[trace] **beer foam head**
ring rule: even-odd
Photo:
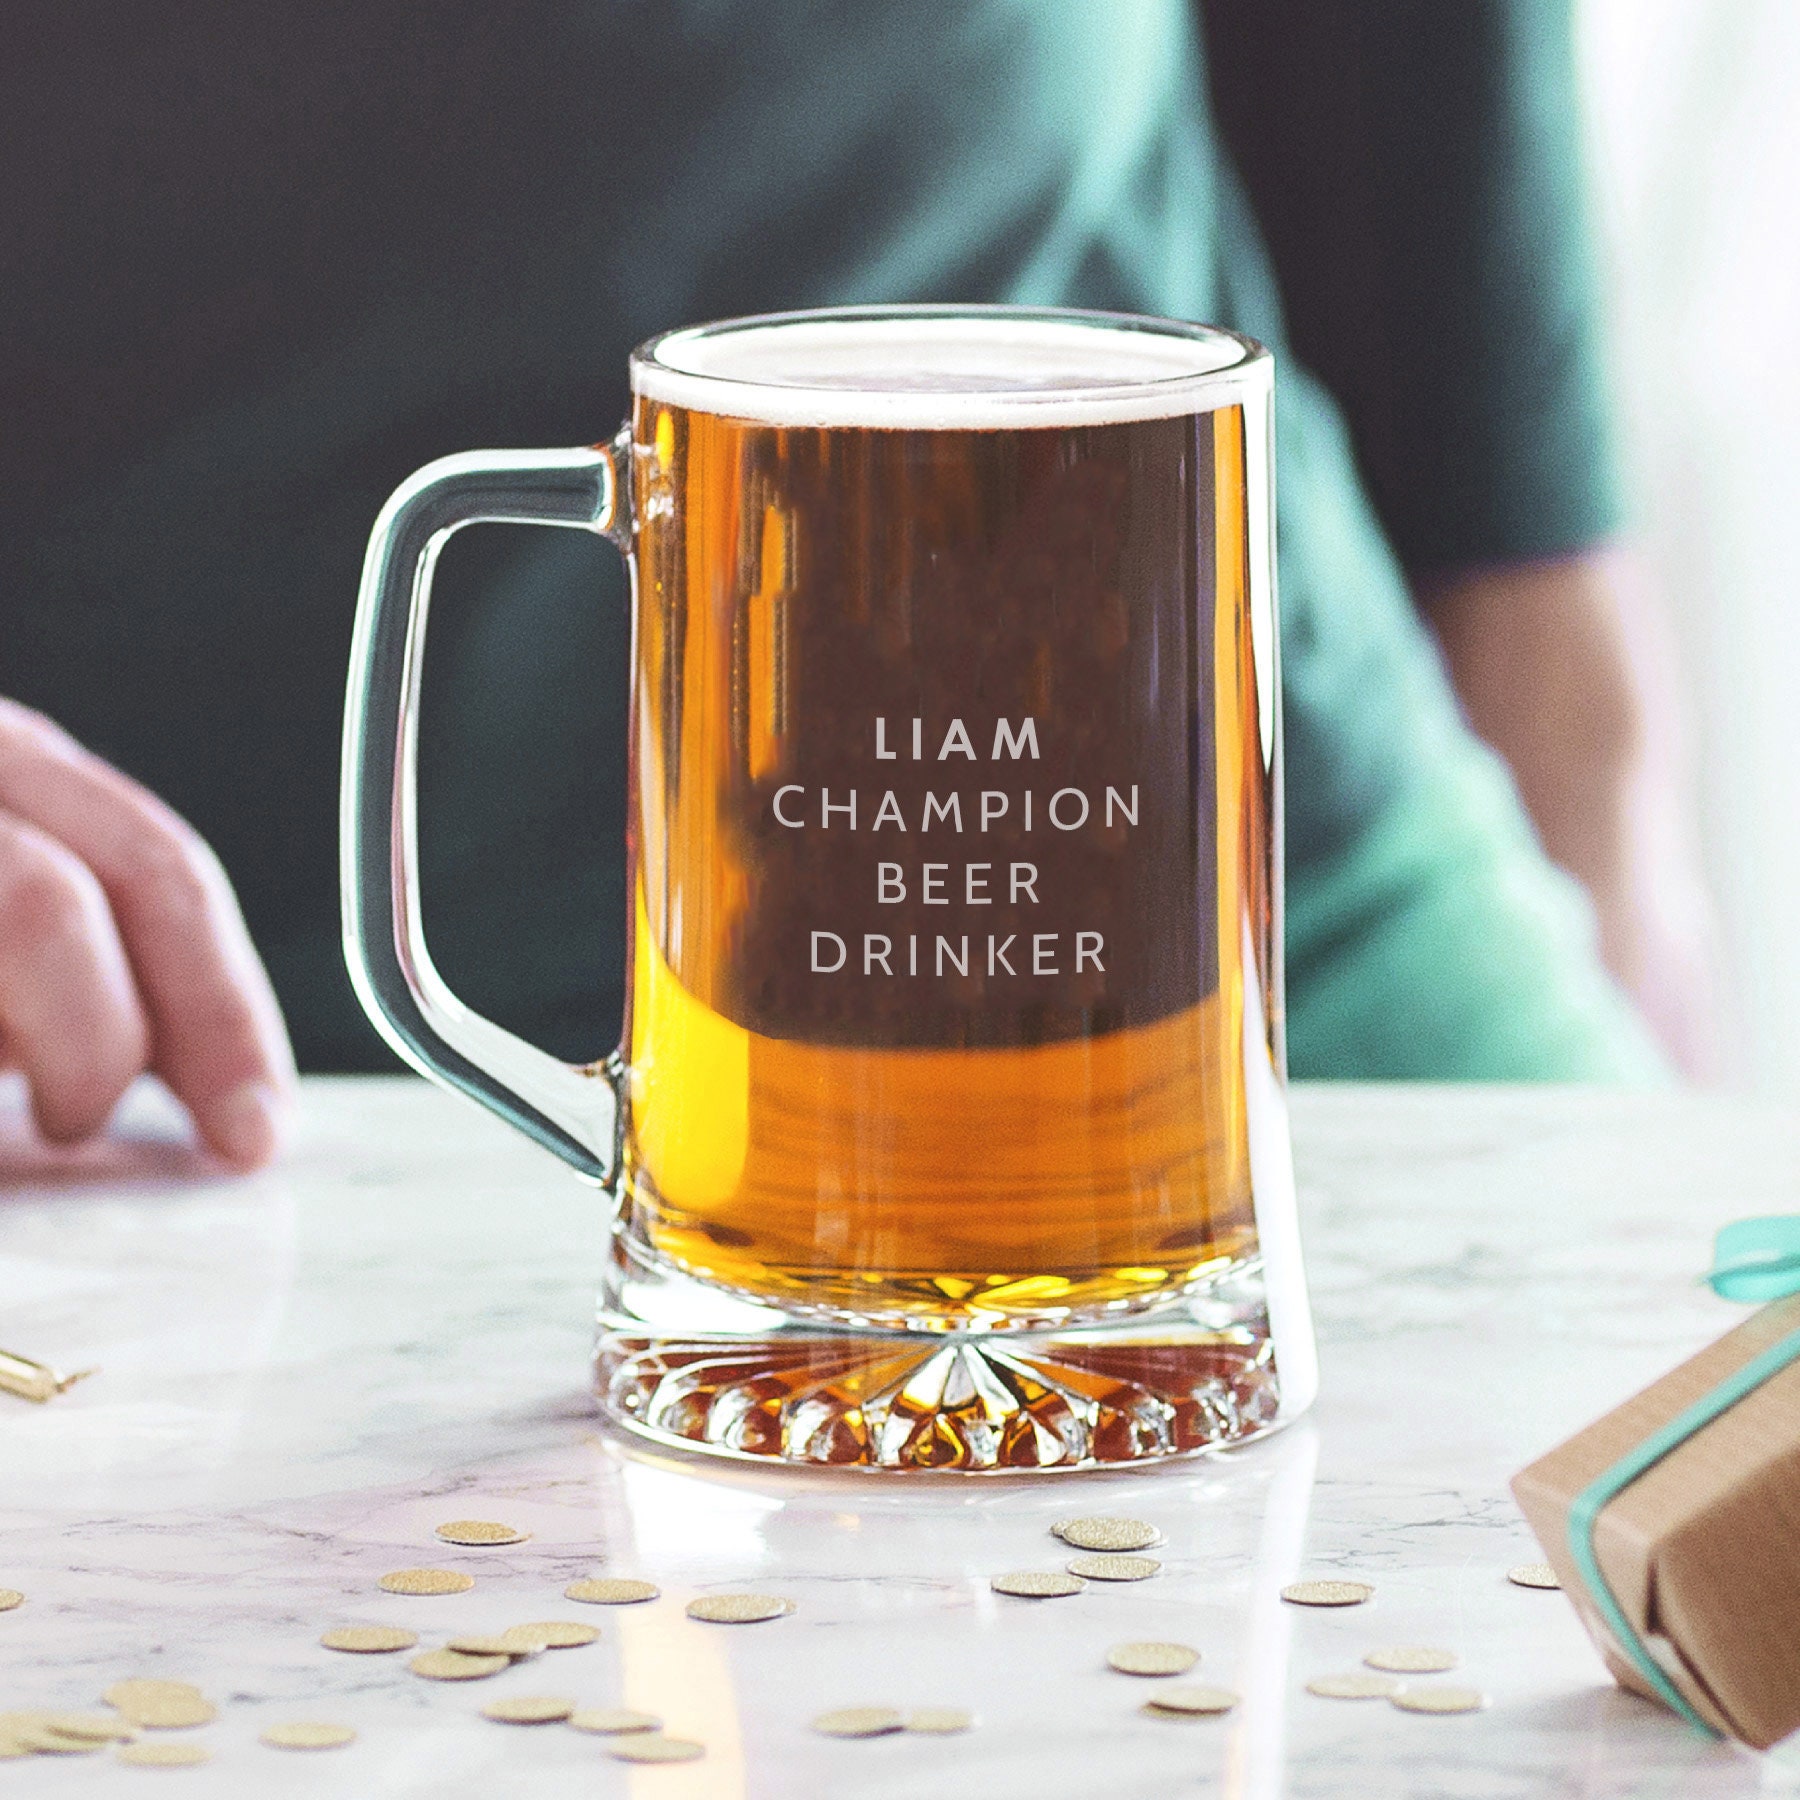
[[[782,315],[685,328],[649,341],[632,358],[633,389],[640,395],[684,408],[785,426],[859,426],[896,429],[982,429],[1112,423],[1179,416],[1241,401],[1250,381],[1267,382],[1268,354],[1248,340],[1215,328],[1105,314],[1000,308],[942,309],[896,307]]]

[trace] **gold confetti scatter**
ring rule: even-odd
[[[1363,1660],[1368,1668],[1399,1673],[1421,1674],[1440,1673],[1456,1668],[1459,1660],[1455,1652],[1446,1649],[1418,1646],[1397,1646],[1370,1651]]]
[[[1025,1570],[991,1577],[990,1586],[994,1592],[1016,1597],[1035,1598],[1067,1597],[1084,1591],[1085,1583],[1077,1577],[1063,1572]]]
[[[661,1591],[654,1584],[643,1580],[619,1578],[589,1578],[575,1581],[564,1590],[564,1598],[591,1604],[614,1605],[636,1604],[656,1599]]]
[[[933,1735],[949,1735],[969,1730],[975,1723],[974,1714],[966,1709],[951,1707],[924,1707],[912,1709],[905,1715],[904,1728],[909,1733]]]
[[[1134,1555],[1101,1553],[1076,1557],[1066,1565],[1070,1573],[1085,1580],[1129,1582],[1147,1579],[1159,1573],[1162,1565],[1155,1559]]]
[[[1189,1646],[1175,1642],[1139,1641],[1118,1644],[1109,1649],[1106,1659],[1108,1666],[1120,1673],[1137,1676],[1171,1676],[1187,1673],[1200,1661],[1200,1652]]]
[[[512,1545],[527,1541],[530,1535],[503,1523],[478,1520],[456,1520],[435,1527],[435,1535],[444,1542],[467,1547]]]
[[[272,1726],[261,1732],[259,1741],[269,1747],[305,1750],[327,1749],[345,1746],[354,1741],[356,1734],[352,1728],[332,1723],[308,1721],[297,1721]]]
[[[360,1625],[332,1629],[321,1636],[320,1644],[331,1650],[354,1653],[386,1653],[412,1648],[419,1642],[417,1634],[404,1628],[376,1625]]]
[[[687,1616],[698,1621],[721,1623],[746,1623],[770,1620],[790,1614],[795,1610],[795,1602],[779,1597],[751,1594],[731,1593],[703,1596],[691,1601],[686,1608]]]
[[[583,1623],[568,1621],[540,1621],[511,1626],[502,1634],[502,1638],[516,1653],[520,1650],[564,1649],[584,1646],[595,1642],[601,1635],[596,1627]]]
[[[130,1741],[138,1735],[137,1728],[114,1714],[68,1713],[44,1713],[37,1722],[62,1736],[99,1741]]]
[[[1390,1704],[1399,1709],[1410,1712],[1437,1714],[1465,1713],[1483,1709],[1487,1704],[1486,1696],[1477,1689],[1453,1686],[1403,1687],[1390,1697]]]
[[[578,1731],[608,1736],[660,1731],[662,1722],[657,1716],[622,1708],[577,1709],[564,1722]]]
[[[1052,1527],[1053,1533],[1075,1549],[1097,1552],[1133,1552],[1160,1543],[1163,1535],[1157,1528],[1143,1521],[1111,1516],[1092,1516],[1063,1521]]]
[[[463,1634],[447,1639],[444,1649],[465,1655],[483,1657],[500,1656],[511,1660],[532,1654],[536,1647],[513,1639],[505,1634]]]
[[[481,1709],[483,1716],[497,1722],[532,1725],[563,1722],[576,1712],[576,1702],[560,1696],[506,1696],[491,1702]]]
[[[1152,1716],[1198,1716],[1226,1713],[1239,1703],[1239,1696],[1231,1690],[1203,1685],[1180,1685],[1159,1690],[1140,1710]]]
[[[412,1659],[408,1666],[414,1673],[431,1680],[455,1680],[478,1679],[495,1674],[511,1665],[511,1657],[504,1655],[468,1655],[453,1650],[441,1649],[425,1652]]]
[[[633,1763],[665,1763],[697,1760],[704,1755],[704,1745],[691,1740],[666,1737],[654,1732],[638,1732],[619,1737],[607,1747],[609,1754],[617,1760]]]
[[[133,1766],[170,1768],[198,1766],[210,1761],[211,1753],[204,1745],[189,1741],[141,1742],[121,1746],[115,1760]]]
[[[865,1706],[837,1709],[823,1713],[812,1719],[812,1729],[823,1735],[841,1738],[866,1738],[890,1734],[901,1730],[905,1722],[900,1711],[885,1707]]]
[[[1281,1589],[1281,1599],[1293,1604],[1322,1607],[1335,1607],[1362,1604],[1372,1597],[1374,1590],[1372,1586],[1363,1582],[1336,1580],[1313,1580],[1291,1584]]]
[[[9,1611],[21,1605],[26,1597],[20,1591],[8,1588],[0,1588],[0,1612]]]
[[[101,1697],[133,1724],[151,1729],[179,1729],[210,1723],[216,1716],[216,1708],[191,1684],[150,1679],[135,1679],[114,1683]]]
[[[378,1585],[385,1592],[404,1595],[442,1595],[464,1593],[475,1587],[474,1578],[462,1572],[431,1568],[412,1568],[392,1572],[380,1578]]]
[[[1552,1565],[1544,1562],[1520,1564],[1508,1570],[1507,1579],[1512,1583],[1522,1587],[1538,1589],[1560,1589],[1561,1584]]]
[[[1306,1684],[1307,1692],[1320,1697],[1355,1700],[1388,1698],[1400,1690],[1401,1683],[1391,1675],[1356,1672],[1319,1676]]]

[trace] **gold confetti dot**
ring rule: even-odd
[[[1052,1527],[1054,1534],[1075,1549],[1098,1552],[1132,1552],[1160,1543],[1163,1535],[1157,1528],[1143,1521],[1111,1516],[1091,1516],[1062,1521]]]
[[[464,1655],[483,1657],[500,1656],[509,1660],[522,1658],[533,1653],[537,1647],[511,1638],[507,1634],[493,1633],[489,1634],[461,1634],[447,1640],[444,1649]]]
[[[113,1714],[64,1712],[44,1713],[39,1722],[45,1727],[63,1736],[96,1741],[129,1741],[137,1737],[138,1731],[133,1725]]]
[[[453,1650],[441,1649],[425,1652],[412,1659],[408,1666],[414,1673],[431,1680],[455,1680],[478,1679],[492,1675],[510,1666],[512,1659],[506,1655],[467,1655]]]
[[[201,1689],[189,1683],[158,1678],[132,1678],[115,1683],[106,1690],[102,1697],[107,1704],[122,1709],[126,1704],[141,1700],[159,1700],[169,1698],[201,1698]],[[39,1718],[51,1715],[40,1713],[32,1716]]]
[[[211,1752],[204,1746],[193,1741],[165,1741],[126,1744],[119,1749],[115,1761],[129,1765],[147,1767],[187,1767],[203,1765],[211,1759]]]
[[[386,1653],[412,1648],[418,1643],[417,1633],[402,1628],[378,1625],[360,1625],[336,1628],[322,1635],[320,1642],[323,1647],[338,1651],[354,1653]]]
[[[698,1621],[721,1623],[745,1623],[766,1621],[791,1614],[795,1609],[795,1603],[785,1598],[753,1594],[732,1593],[703,1596],[690,1602],[686,1608],[687,1616]]]
[[[864,1738],[884,1735],[900,1731],[905,1723],[903,1716],[899,1711],[887,1707],[863,1706],[837,1709],[820,1714],[812,1720],[812,1729],[823,1735],[841,1738]]]
[[[1140,1710],[1151,1716],[1194,1716],[1220,1714],[1231,1710],[1239,1703],[1239,1696],[1234,1692],[1223,1688],[1199,1685],[1180,1685],[1159,1690]]]
[[[989,1583],[993,1591],[1010,1596],[1032,1598],[1066,1597],[1082,1592],[1086,1584],[1077,1577],[1063,1572],[1026,1570],[994,1576]]]
[[[213,1722],[217,1716],[217,1709],[204,1699],[194,1699],[141,1706],[125,1713],[132,1723],[148,1729],[183,1729],[201,1726]]]
[[[1441,1673],[1455,1668],[1459,1660],[1455,1652],[1445,1649],[1420,1646],[1399,1646],[1373,1650],[1363,1658],[1367,1667],[1378,1670],[1414,1674]]]
[[[216,1716],[216,1709],[192,1684],[151,1679],[134,1679],[115,1683],[101,1697],[133,1724],[150,1729],[181,1729],[210,1723]]]
[[[502,1634],[503,1640],[516,1651],[523,1650],[564,1649],[584,1646],[595,1642],[601,1635],[596,1627],[583,1623],[568,1621],[540,1621],[511,1626]]]
[[[48,1726],[40,1724],[15,1728],[10,1735],[14,1741],[37,1753],[56,1755],[78,1755],[95,1753],[103,1749],[103,1740],[62,1734]]]
[[[482,1708],[482,1716],[497,1722],[535,1725],[561,1722],[570,1718],[576,1710],[576,1701],[558,1696],[505,1696]]]
[[[1390,1704],[1401,1710],[1418,1713],[1443,1714],[1465,1713],[1484,1709],[1488,1702],[1485,1695],[1476,1689],[1453,1686],[1403,1687],[1390,1697]]]
[[[443,1595],[464,1593],[475,1587],[474,1578],[462,1572],[432,1568],[412,1568],[392,1572],[380,1578],[377,1586],[389,1593],[407,1595]]]
[[[1509,1570],[1507,1577],[1510,1582],[1521,1587],[1537,1589],[1560,1589],[1561,1583],[1552,1565],[1544,1562],[1520,1564]]]
[[[622,1708],[577,1709],[564,1722],[578,1731],[607,1736],[660,1731],[662,1722],[657,1716]]]
[[[1293,1604],[1322,1607],[1336,1607],[1360,1604],[1367,1601],[1375,1592],[1372,1586],[1363,1582],[1335,1580],[1313,1580],[1291,1584],[1281,1589],[1281,1599]]]
[[[332,1723],[309,1721],[295,1721],[272,1726],[261,1732],[259,1741],[269,1747],[304,1750],[327,1749],[345,1746],[354,1741],[356,1734],[352,1728]]]
[[[21,1605],[26,1597],[20,1591],[8,1588],[0,1588],[0,1612],[9,1611]]]
[[[19,1733],[40,1728],[46,1720],[57,1716],[54,1711],[47,1709],[0,1711],[0,1741],[10,1741],[13,1736]]]
[[[691,1740],[666,1737],[654,1732],[641,1732],[621,1736],[608,1746],[608,1753],[617,1760],[634,1763],[665,1763],[697,1760],[704,1755],[704,1745]]]
[[[575,1581],[564,1590],[564,1598],[584,1603],[608,1605],[624,1605],[642,1603],[659,1597],[660,1590],[649,1581],[621,1578],[589,1578]]]
[[[1131,1582],[1147,1579],[1159,1573],[1162,1565],[1155,1559],[1134,1555],[1101,1553],[1081,1556],[1070,1560],[1066,1566],[1070,1573],[1083,1579],[1116,1582]]]
[[[1319,1676],[1306,1684],[1307,1692],[1320,1697],[1355,1700],[1389,1698],[1398,1691],[1401,1684],[1391,1675],[1356,1672]]]
[[[936,1735],[950,1735],[969,1730],[975,1723],[975,1715],[966,1709],[951,1707],[925,1707],[911,1710],[905,1715],[904,1728],[909,1733]]]
[[[1108,1650],[1106,1659],[1108,1666],[1120,1673],[1137,1676],[1172,1676],[1187,1673],[1199,1662],[1201,1653],[1189,1646],[1173,1642],[1148,1641],[1120,1643]]]
[[[435,1527],[435,1535],[444,1542],[467,1547],[511,1545],[527,1541],[530,1535],[503,1523],[479,1520],[456,1520]]]

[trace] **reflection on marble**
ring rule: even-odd
[[[1613,1691],[1562,1597],[1509,1587],[1504,1569],[1537,1554],[1504,1489],[1511,1470],[1741,1316],[1693,1284],[1716,1223],[1751,1212],[1800,1210],[1800,1124],[1726,1103],[1672,1095],[1314,1088],[1295,1097],[1302,1217],[1320,1329],[1323,1388],[1312,1418],[1268,1442],[1213,1460],[1134,1473],[970,1481],[767,1471],[647,1456],[601,1434],[582,1387],[601,1240],[596,1197],[495,1122],[415,1082],[310,1083],[303,1143],[284,1168],[250,1181],[179,1182],[164,1126],[142,1159],[106,1162],[99,1185],[10,1156],[0,1206],[0,1344],[99,1376],[42,1408],[0,1398],[0,1582],[30,1597],[0,1620],[0,1706],[88,1705],[120,1675],[157,1672],[198,1680],[223,1706],[209,1767],[156,1778],[89,1758],[0,1763],[0,1795],[120,1794],[163,1779],[192,1796],[525,1796],[561,1792],[686,1800],[1118,1796],[1714,1796],[1800,1792],[1800,1764],[1701,1742],[1649,1705]],[[390,1658],[336,1656],[316,1643],[331,1623],[393,1620],[439,1636],[573,1614],[602,1626],[602,1639],[468,1687],[423,1683]],[[1047,1526],[1076,1509],[1147,1516],[1168,1533],[1161,1578],[1046,1603],[994,1596],[988,1574],[1060,1562]],[[1448,1719],[1309,1697],[1303,1683],[1385,1642],[1453,1645],[1492,1710]],[[550,1692],[647,1708],[710,1747],[702,1764],[628,1770],[578,1733],[490,1725],[477,1709],[500,1692]],[[1136,1710],[1151,1686],[1103,1667],[1110,1642],[1166,1636],[1203,1648],[1199,1677],[1239,1688],[1245,1703],[1225,1719],[1153,1721]],[[982,1723],[965,1738],[826,1741],[806,1729],[816,1711],[854,1703],[973,1705]],[[800,1604],[791,1619],[734,1629],[688,1622],[685,1599],[732,1585],[786,1593]],[[1275,1590],[1296,1573],[1361,1575],[1378,1587],[1369,1606],[1328,1614],[1283,1606]],[[578,1609],[559,1596],[573,1576],[599,1570],[652,1576],[666,1598],[637,1609]],[[260,1748],[261,1727],[294,1716],[343,1720],[362,1734],[349,1750],[305,1756]],[[422,1561],[476,1572],[471,1594],[419,1600],[376,1592],[382,1571]],[[463,1516],[502,1518],[534,1534],[526,1545],[482,1552],[435,1545],[431,1526]]]

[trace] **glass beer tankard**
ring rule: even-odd
[[[603,1186],[614,1205],[594,1367],[600,1407],[616,1423],[668,1445],[811,1465],[1006,1471],[1116,1466],[1250,1439],[1307,1407],[1317,1380],[1295,1219],[1282,1035],[1279,671],[1271,545],[1270,356],[1250,340],[1203,326],[1072,311],[907,307],[775,315],[668,332],[632,356],[633,419],[609,446],[454,455],[413,475],[382,510],[367,555],[351,666],[342,798],[346,953],[361,1000],[386,1038],[416,1068],[484,1103]],[[540,522],[604,534],[632,570],[629,979],[624,1042],[601,1064],[568,1066],[476,1014],[446,988],[428,953],[417,888],[415,771],[421,663],[434,560],[450,532],[475,521]]]

